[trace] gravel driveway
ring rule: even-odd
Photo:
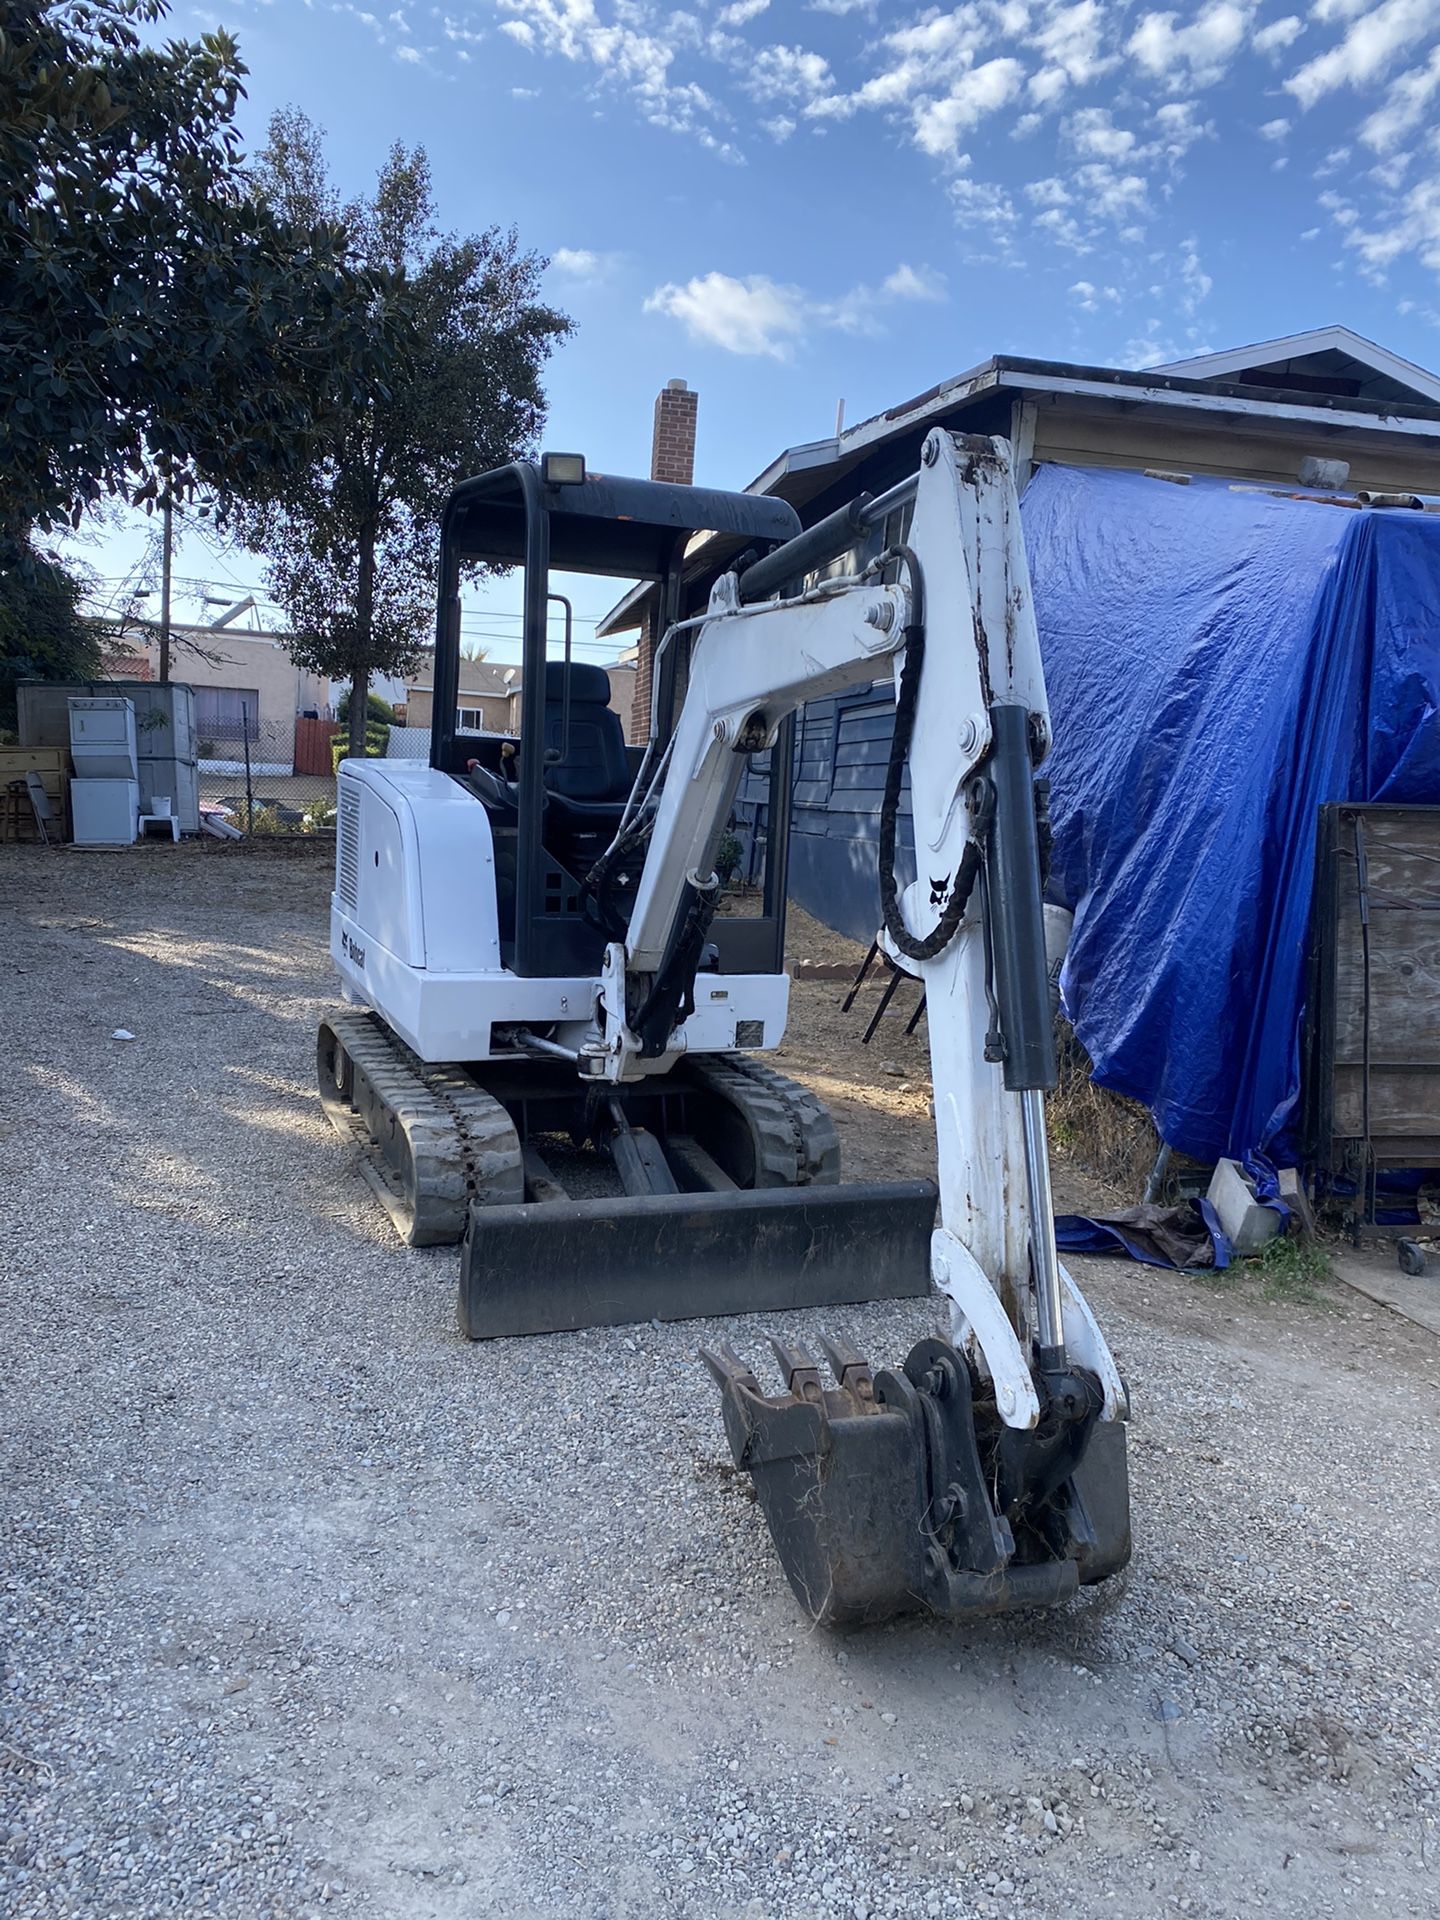
[[[788,1596],[745,1481],[732,1471],[698,1344],[724,1333],[759,1357],[760,1320],[466,1346],[453,1330],[454,1253],[401,1250],[312,1097],[313,1029],[333,993],[323,939],[328,870],[310,849],[189,846],[104,855],[0,848],[6,1059],[0,1110],[4,1476],[4,1677],[0,1751],[0,1907],[8,1916],[339,1915],[790,1920],[790,1916],[1366,1915],[1440,1910],[1436,1344],[1349,1295],[1324,1308],[1286,1306],[1129,1266],[1080,1264],[1131,1380],[1136,1562],[1124,1579],[1057,1612],[962,1631],[918,1620],[842,1639],[807,1630]],[[913,1302],[840,1316],[875,1357],[894,1362],[937,1316]],[[857,1138],[867,1109],[861,1088],[843,1115]]]

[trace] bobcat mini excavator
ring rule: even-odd
[[[831,1381],[806,1350],[775,1342],[785,1391],[770,1396],[731,1348],[708,1354],[736,1463],[750,1472],[794,1593],[817,1620],[838,1625],[923,1608],[952,1618],[1056,1602],[1124,1565],[1130,1548],[1123,1381],[1091,1311],[1057,1256],[1043,1108],[1055,1075],[1042,910],[1048,712],[1007,445],[932,431],[916,474],[877,498],[863,496],[805,531],[781,500],[587,474],[578,455],[517,463],[462,483],[443,514],[430,760],[341,762],[331,950],[352,1008],[320,1028],[320,1095],[404,1238],[414,1245],[461,1239],[460,1326],[472,1338],[922,1295],[932,1282],[949,1303],[948,1337],[921,1340],[898,1371],[876,1370],[842,1338],[824,1342]],[[762,1062],[784,1035],[788,994],[782,952],[793,720],[799,705],[889,677],[898,694],[879,830],[881,944],[926,990],[940,1183],[841,1184],[836,1129],[815,1097]],[[627,750],[602,670],[571,659],[571,605],[550,587],[551,568],[656,581],[661,615],[648,743]],[[524,650],[519,740],[458,729],[459,580],[475,562],[524,568]],[[747,767],[766,754],[770,778],[765,899],[759,916],[719,915],[715,856]],[[680,618],[686,548],[699,532],[723,567],[703,615]],[[903,886],[896,867],[903,779],[908,771],[917,879]],[[565,657],[546,658],[553,607]]]

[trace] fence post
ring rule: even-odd
[[[242,718],[242,735],[244,750],[246,806],[246,833],[253,832],[254,808],[248,718]]]

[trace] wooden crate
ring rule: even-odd
[[[1321,809],[1313,909],[1306,1038],[1305,1112],[1308,1153],[1323,1176],[1364,1179],[1370,1168],[1440,1167],[1440,805],[1331,804]]]
[[[0,782],[19,776],[30,770],[61,774],[68,773],[70,764],[68,753],[61,747],[0,747]]]

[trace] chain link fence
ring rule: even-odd
[[[334,719],[305,716],[270,721],[248,713],[227,723],[197,727],[197,755],[201,811],[214,812],[243,833],[259,835],[332,833],[335,825],[336,793],[335,759],[346,743],[345,728]]]

